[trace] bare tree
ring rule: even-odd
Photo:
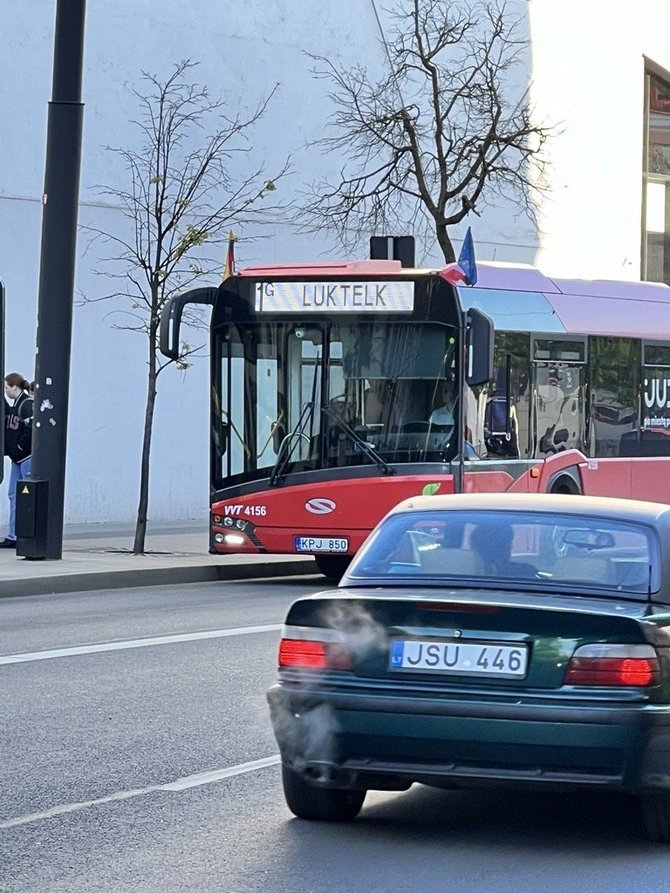
[[[147,390],[141,458],[140,490],[133,553],[144,553],[148,511],[150,455],[158,376],[173,361],[165,360],[158,350],[159,319],[169,297],[192,286],[198,278],[211,273],[217,263],[220,272],[223,267],[223,250],[216,259],[208,258],[204,252],[227,241],[229,227],[261,222],[280,207],[264,201],[288,170],[288,162],[269,179],[260,164],[238,178],[231,171],[233,155],[250,150],[246,135],[261,118],[277,87],[246,117],[226,115],[224,102],[211,99],[205,86],[192,83],[189,78],[194,63],[184,61],[175,65],[172,73],[165,81],[143,72],[148,92],[135,92],[142,114],[132,125],[140,131],[139,149],[111,148],[124,162],[130,179],[127,189],[108,187],[99,188],[124,214],[133,235],[129,238],[91,227],[85,227],[93,241],[101,239],[111,247],[112,254],[106,257],[105,275],[122,280],[118,290],[95,300],[125,299],[126,309],[115,311],[119,321],[113,327],[140,333],[147,338]],[[187,369],[188,359],[198,348],[184,343],[178,364]]]
[[[338,179],[313,183],[299,211],[303,228],[312,231],[328,227],[347,251],[374,233],[411,231],[426,244],[438,243],[447,264],[456,258],[448,229],[498,197],[514,198],[519,208],[535,221],[534,198],[546,188],[544,146],[554,128],[536,124],[525,93],[514,105],[508,96],[513,70],[521,62],[528,42],[521,34],[522,21],[509,14],[506,0],[467,2],[455,0],[403,0],[391,15],[393,24],[385,44],[388,64],[387,74],[374,83],[364,68],[340,69],[327,58],[315,55],[315,75],[332,83],[330,98],[336,107],[330,122],[335,133],[316,142],[328,153],[340,153],[344,160]]]

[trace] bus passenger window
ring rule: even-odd
[[[640,455],[639,432],[638,428],[639,412],[641,350],[639,340],[625,338],[594,337],[590,339],[589,375],[588,456],[600,457],[629,456]]]
[[[536,446],[539,456],[547,456],[570,449],[584,449],[584,414],[582,378],[584,374],[584,367],[565,364],[543,364],[537,363],[535,367],[536,384],[535,423]]]

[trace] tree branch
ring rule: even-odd
[[[311,145],[332,156],[339,154],[342,159],[340,177],[312,183],[296,204],[295,217],[302,232],[330,230],[342,247],[349,249],[376,231],[407,231],[410,223],[427,248],[437,240],[447,263],[455,257],[448,229],[477,207],[508,196],[534,220],[534,198],[546,190],[544,149],[556,127],[536,122],[525,95],[515,106],[506,96],[514,69],[522,62],[528,42],[519,36],[519,21],[508,12],[506,0],[451,0],[413,0],[407,12],[395,14],[388,51],[391,63],[380,81],[372,81],[361,66],[346,69],[323,57],[313,56],[313,75],[328,82],[333,106],[329,134]]]

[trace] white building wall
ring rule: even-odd
[[[112,231],[124,225],[118,212],[101,201],[96,185],[123,186],[123,172],[104,146],[127,146],[136,136],[129,123],[139,113],[132,89],[142,91],[141,70],[164,76],[185,57],[200,63],[195,75],[215,96],[224,95],[233,107],[250,110],[279,82],[278,95],[255,133],[254,158],[266,158],[269,172],[291,154],[294,173],[280,188],[287,197],[328,170],[333,161],[304,146],[322,133],[330,110],[326,83],[312,79],[307,52],[329,56],[347,65],[360,61],[374,68],[383,62],[376,15],[384,16],[382,0],[193,0],[189,1],[116,0],[88,4],[83,99],[85,106],[79,221]],[[607,0],[513,0],[512,5],[526,20],[533,47],[526,64],[517,70],[515,88],[520,93],[528,85],[542,119],[559,124],[562,132],[552,143],[552,191],[539,208],[540,231],[502,202],[471,221],[480,258],[535,262],[547,271],[573,275],[635,278],[639,275],[644,54],[670,69],[670,10],[659,0],[619,4],[614,12]],[[0,99],[4,122],[0,151],[0,276],[7,289],[5,369],[33,376],[47,107],[51,92],[55,1],[3,0],[4,51],[0,59]],[[103,302],[76,306],[73,329],[66,493],[66,522],[131,521],[136,513],[145,393],[146,339],[113,327],[119,303]],[[169,368],[160,378],[153,444],[150,516],[153,520],[205,517],[208,503],[208,391],[206,358],[184,374]],[[238,248],[238,264],[309,259],[335,254],[327,240],[299,236],[278,224],[261,240]],[[93,300],[109,292],[109,283],[94,274],[102,252],[79,235],[76,292]],[[0,501],[0,524],[5,518],[5,484]]]
[[[639,277],[642,145],[642,124],[644,79],[641,49],[615,16],[603,16],[604,3],[581,4],[570,1],[562,4],[548,2],[532,8],[533,100],[561,131],[551,143],[551,193],[541,205],[541,243],[536,262],[548,272],[627,278]]]

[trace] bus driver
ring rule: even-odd
[[[444,381],[442,392],[443,405],[433,410],[429,418],[430,425],[449,426],[453,426],[455,422],[456,389],[452,381]]]

